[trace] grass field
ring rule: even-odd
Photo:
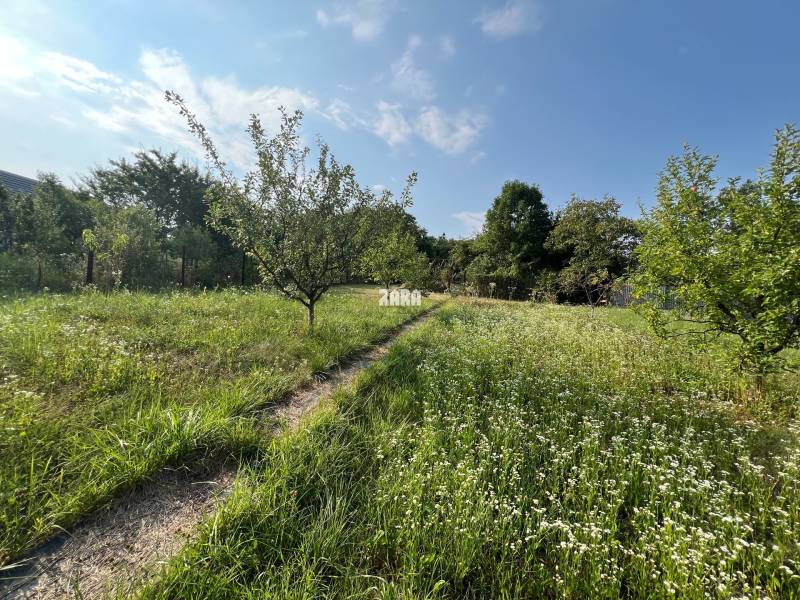
[[[201,455],[236,456],[262,444],[263,432],[249,415],[334,363],[389,332],[421,309],[408,307],[388,309],[378,308],[376,291],[352,288],[331,291],[318,306],[318,327],[311,336],[305,332],[303,307],[269,293],[228,291],[208,293],[81,295],[46,295],[0,300],[0,565],[18,557],[23,551],[102,504],[123,488],[130,486],[169,463],[200,462]]]
[[[360,597],[365,598],[669,598],[800,598],[800,451],[793,411],[800,393],[796,374],[771,378],[763,400],[747,404],[743,381],[722,367],[716,352],[706,353],[680,340],[654,340],[627,311],[599,311],[593,320],[584,308],[452,302],[362,375],[354,388],[341,391],[298,431],[280,436],[249,464],[231,497],[202,531],[140,594],[142,598]]]

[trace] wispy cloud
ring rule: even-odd
[[[490,37],[501,39],[540,29],[542,25],[540,11],[534,0],[509,0],[505,5],[496,9],[483,11],[475,20],[480,26],[483,33]]]
[[[316,13],[317,22],[323,27],[336,26],[350,27],[353,39],[360,41],[368,41],[377,38],[382,32],[393,8],[394,3],[389,0],[355,0],[348,2],[336,2],[330,10],[318,9]]]
[[[479,151],[475,153],[474,153],[470,159],[470,163],[474,164],[479,162],[488,155],[485,151]]]
[[[250,114],[256,113],[262,116],[267,127],[277,128],[279,116],[276,108],[282,106],[320,112],[318,100],[310,94],[295,88],[278,86],[243,87],[232,77],[195,79],[181,56],[171,49],[146,49],[139,56],[140,78],[130,79],[105,71],[90,61],[60,53],[43,51],[35,52],[10,38],[3,38],[0,47],[9,51],[0,55],[0,79],[8,89],[12,80],[21,88],[12,92],[30,95],[45,95],[53,100],[54,121],[66,126],[79,125],[74,117],[82,117],[98,127],[122,136],[125,143],[139,145],[145,135],[149,134],[201,156],[201,149],[174,108],[164,100],[164,90],[171,89],[181,94],[218,143],[223,156],[237,167],[245,168],[250,163],[250,148],[244,133]],[[58,109],[64,102],[76,108],[69,116],[62,114]],[[11,66],[4,64],[11,53],[15,59]]]
[[[38,63],[48,72],[57,77],[60,83],[75,91],[107,94],[112,92],[121,83],[121,79],[109,73],[102,71],[90,62],[59,53],[47,52],[39,58]]]
[[[49,119],[54,122],[64,126],[68,128],[73,129],[77,127],[77,124],[72,120],[66,117],[58,115],[50,115]]]
[[[439,45],[440,53],[443,58],[449,58],[453,57],[456,53],[456,46],[455,41],[453,37],[449,35],[442,35],[439,39]]]
[[[489,120],[481,113],[476,113],[466,110],[462,110],[452,115],[446,113],[436,106],[430,106],[421,110],[415,125],[416,131],[426,142],[448,154],[461,154],[477,140],[481,132]]]
[[[451,216],[460,221],[465,227],[469,235],[478,234],[481,230],[485,220],[485,212],[478,212],[463,211],[452,214],[454,215]]]
[[[28,78],[32,76],[33,72],[28,63],[27,56],[28,52],[26,47],[18,40],[14,38],[0,36],[0,82],[8,82],[12,80],[19,80]]]
[[[423,43],[419,36],[411,36],[409,40],[405,51],[401,57],[391,65],[392,83],[394,90],[417,100],[428,102],[436,97],[434,79],[428,71],[417,66],[414,57],[415,50]]]
[[[323,116],[330,120],[340,129],[347,130],[353,127],[365,127],[367,122],[360,116],[356,112],[349,103],[339,98],[334,98],[322,112]]]
[[[375,121],[373,129],[374,133],[383,139],[391,146],[393,146],[404,143],[408,140],[412,133],[412,129],[402,112],[400,106],[396,104],[390,104],[384,101],[380,101],[377,106],[378,115]]]

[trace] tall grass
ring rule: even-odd
[[[202,463],[202,454],[239,454],[260,444],[258,427],[247,417],[255,410],[270,404],[289,390],[386,333],[417,312],[419,308],[378,308],[375,296],[344,292],[331,293],[319,306],[318,327],[312,335],[305,332],[303,308],[273,294],[227,291],[204,294],[47,295],[5,300],[0,308],[0,564],[15,559],[25,550],[100,505],[122,488],[133,485],[168,463]]]
[[[305,429],[278,439],[240,482],[236,492],[193,543],[139,594],[145,598],[379,597],[386,598],[584,598],[589,597],[800,598],[800,485],[800,450],[797,424],[753,419],[734,402],[741,383],[714,355],[679,341],[662,342],[610,312],[591,319],[579,308],[463,304],[442,309],[437,318],[396,347],[361,379],[356,389],[340,393]],[[782,406],[797,405],[797,379],[783,377],[770,381],[769,402]]]

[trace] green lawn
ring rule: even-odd
[[[397,345],[350,389],[341,391],[300,430],[283,435],[250,465],[217,516],[140,594],[143,598],[359,597],[364,598],[706,598],[800,598],[800,445],[791,407],[799,400],[798,375],[772,377],[761,403],[745,404],[745,382],[723,368],[720,348],[708,353],[681,340],[655,340],[625,312],[599,310],[593,320],[585,308],[455,301]],[[765,406],[783,407],[771,417]]]
[[[259,444],[260,429],[246,417],[322,370],[387,333],[421,309],[417,308],[379,308],[376,291],[361,287],[334,290],[319,303],[316,330],[311,336],[305,332],[303,307],[275,295],[261,292],[224,291],[211,293],[46,295],[2,299],[0,308],[0,565],[19,556],[23,551],[95,508],[122,488],[134,484],[166,464],[200,460],[201,453],[236,454]]]

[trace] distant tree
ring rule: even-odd
[[[110,161],[110,167],[93,169],[83,183],[92,196],[113,207],[143,206],[150,211],[167,232],[186,224],[203,226],[205,215],[208,209],[203,197],[211,183],[210,177],[200,173],[197,168],[179,161],[175,152],[165,153],[153,150],[135,152],[133,162],[124,158]]]
[[[400,198],[396,202],[389,190],[384,190],[377,202],[371,208],[361,211],[366,216],[365,229],[368,239],[359,261],[361,274],[389,288],[394,281],[401,281],[405,284],[418,287],[428,283],[430,278],[430,264],[428,256],[420,247],[427,247],[429,240],[425,231],[407,211],[413,204],[411,190],[416,181],[416,174],[412,172]]]
[[[248,129],[257,156],[257,168],[247,174],[241,182],[236,180],[220,157],[206,129],[177,94],[168,91],[167,100],[176,105],[203,146],[220,179],[209,191],[210,206],[209,221],[257,260],[263,279],[287,296],[306,306],[309,331],[313,328],[316,303],[331,286],[347,281],[353,272],[368,240],[366,228],[368,210],[378,206],[379,200],[372,191],[358,186],[353,168],[337,161],[326,144],[320,142],[316,168],[308,168],[310,150],[300,143],[299,128],[303,114],[298,111],[291,116],[282,109],[280,131],[273,136],[266,135],[259,117],[252,115]]]
[[[64,186],[54,174],[40,174],[38,183],[30,195],[17,194],[10,204],[9,214],[13,223],[13,240],[15,251],[32,256],[36,266],[36,288],[42,288],[44,281],[44,267],[49,262],[64,265],[64,260],[70,257],[79,257],[83,250],[81,244],[81,230],[91,223],[91,211],[89,205],[77,194]]]
[[[487,213],[481,239],[481,243],[500,276],[513,280],[519,288],[529,286],[536,271],[546,264],[547,254],[544,244],[552,228],[552,219],[541,192],[537,186],[515,180],[506,182]]]
[[[546,247],[556,251],[571,253],[567,266],[560,271],[559,278],[562,289],[568,293],[580,290],[593,310],[599,304],[607,301],[608,294],[614,282],[630,265],[633,258],[633,251],[638,241],[638,230],[635,221],[619,215],[620,204],[613,198],[608,196],[602,200],[585,200],[573,197],[565,208],[558,215],[557,223],[546,242]]]
[[[189,223],[185,223],[173,231],[169,242],[173,253],[180,257],[180,275],[179,282],[181,287],[185,287],[187,283],[187,266],[192,263],[211,258],[215,252],[214,243],[208,229],[205,227]]]
[[[13,223],[12,200],[11,194],[8,191],[1,183],[0,185],[0,252],[7,250],[11,247],[13,232]]]
[[[467,280],[467,268],[477,255],[474,242],[473,240],[456,240],[450,252],[450,257],[455,273],[453,277],[454,282],[459,275],[462,277],[462,283],[466,284]]]
[[[159,224],[161,247],[180,263],[180,273],[179,282],[184,286],[188,263],[196,263],[201,258],[197,253],[216,255],[217,273],[210,276],[209,283],[218,283],[225,280],[227,270],[232,265],[245,265],[242,255],[236,251],[228,238],[216,230],[208,227],[206,220],[209,208],[204,196],[211,184],[211,177],[199,171],[197,167],[180,161],[175,153],[164,153],[158,150],[138,151],[131,160],[123,159],[111,161],[108,167],[94,169],[84,181],[84,187],[93,197],[114,208],[132,207],[136,206],[145,208],[153,214]],[[161,276],[172,277],[172,270],[156,269]],[[192,247],[198,235],[202,238],[200,247]],[[209,239],[213,247],[208,246]]]
[[[560,285],[559,272],[551,269],[544,269],[538,272],[534,280],[531,295],[531,301],[539,303],[553,303],[557,302]]]
[[[367,276],[388,288],[395,281],[399,280],[417,283],[425,279],[425,272],[429,270],[427,256],[418,250],[413,234],[399,230],[394,230],[384,237],[375,239],[375,243],[370,244],[365,250],[361,258],[361,265],[364,272]]]
[[[637,251],[640,267],[634,280],[636,295],[645,302],[643,310],[653,326],[663,335],[697,334],[731,334],[737,340],[736,359],[739,367],[758,374],[761,384],[766,373],[782,366],[781,351],[800,343],[800,132],[792,125],[777,132],[769,169],[760,173],[758,181],[741,184],[739,179],[732,179],[718,194],[714,174],[717,158],[703,155],[695,148],[686,146],[682,156],[669,158],[659,180],[657,204],[644,220],[644,239]],[[680,309],[666,311],[656,310],[667,293],[680,299]],[[688,330],[675,327],[680,321],[695,325]]]
[[[144,207],[135,205],[109,209],[99,214],[93,227],[83,230],[83,243],[93,254],[100,267],[103,286],[106,292],[123,285],[131,287],[156,287],[160,281],[160,275],[154,268],[158,263],[160,253],[159,224],[153,213]]]

